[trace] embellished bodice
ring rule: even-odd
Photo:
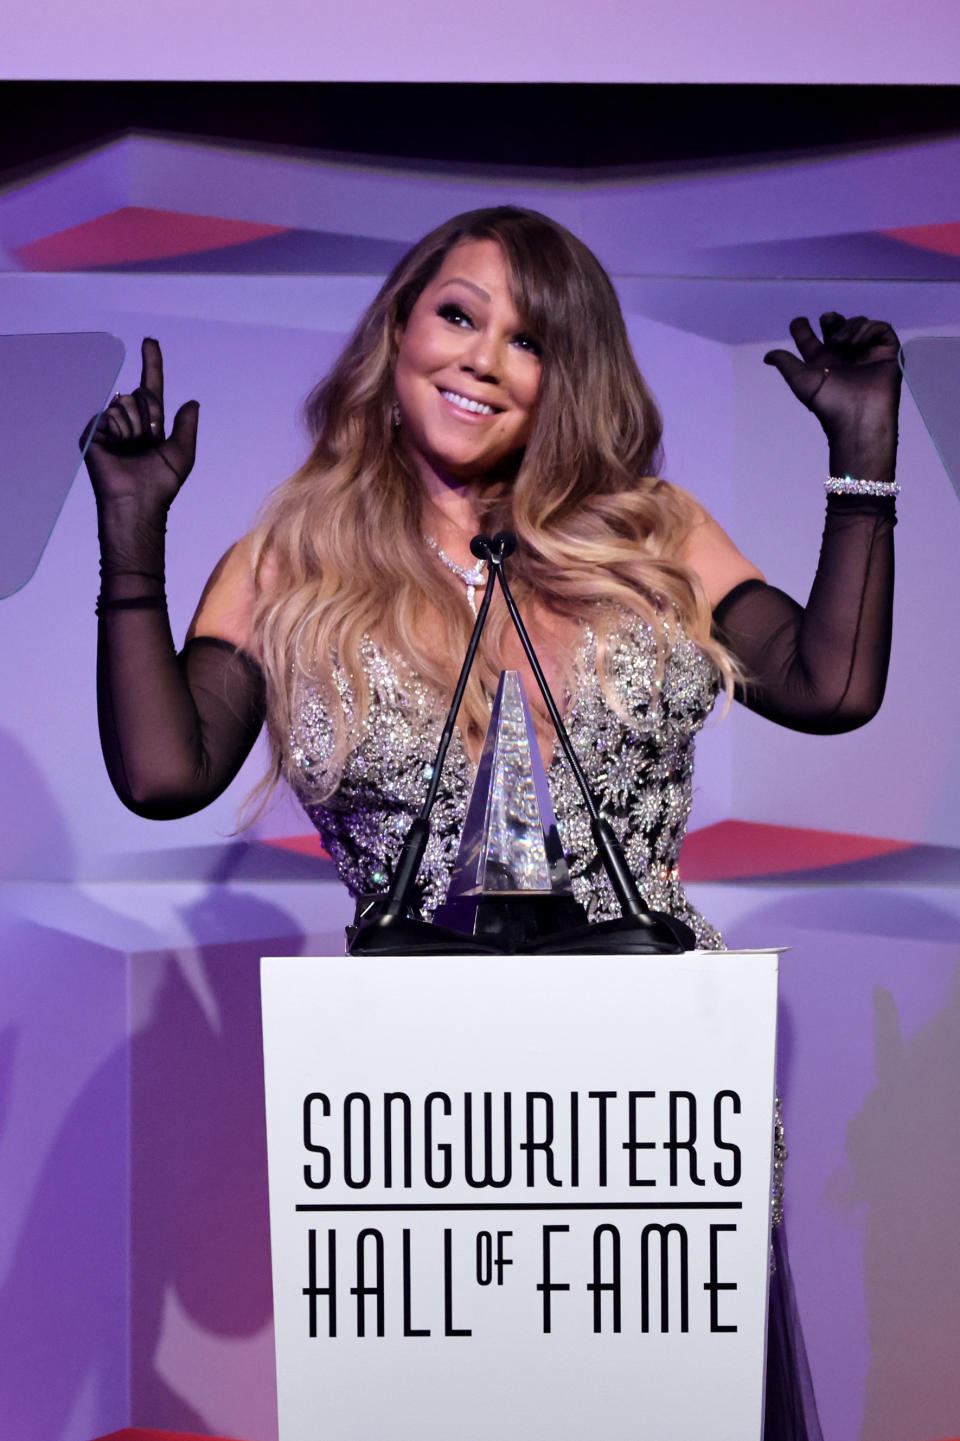
[[[659,680],[653,627],[627,615],[609,643],[606,689],[598,677],[596,636],[586,623],[577,656],[575,693],[567,698],[565,725],[601,809],[617,831],[647,904],[688,922],[704,949],[722,946],[719,935],[686,900],[678,879],[677,861],[691,804],[694,739],[712,707],[717,691],[717,669],[673,622],[667,627],[668,654]],[[444,716],[443,705],[417,675],[367,641],[363,657],[372,696],[369,710],[334,794],[324,797],[325,762],[332,750],[333,728],[320,693],[308,690],[297,707],[291,742],[296,791],[352,894],[379,891],[386,883],[409,825],[422,803]],[[595,855],[586,808],[558,743],[546,773],[575,894],[593,920],[620,914],[610,884]],[[444,900],[476,771],[455,733],[446,759],[419,881],[421,909],[428,916]],[[349,722],[352,699],[346,675],[336,671],[334,679]]]

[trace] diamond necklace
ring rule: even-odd
[[[432,537],[425,536],[424,541],[436,554],[440,560],[449,570],[463,581],[467,588],[467,601],[474,615],[477,616],[476,595],[476,588],[487,584],[486,563],[482,558],[472,569],[463,568],[449,557]]]

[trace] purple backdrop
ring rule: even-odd
[[[0,608],[0,649],[7,681],[0,760],[6,822],[0,844],[3,1009],[0,1036],[0,1158],[4,1179],[1,1430],[23,1441],[82,1441],[130,1421],[272,1441],[274,1426],[256,976],[259,954],[338,946],[348,905],[326,866],[249,844],[306,829],[291,802],[281,797],[243,842],[231,838],[239,802],[260,774],[261,754],[208,813],[156,827],[125,812],[110,793],[97,750],[93,679],[96,564],[93,507],[83,481],[74,486],[34,580]],[[128,205],[236,217],[308,234],[303,253],[343,267],[332,233],[394,247],[463,206],[513,198],[559,215],[594,245],[615,274],[638,355],[666,414],[667,475],[695,491],[774,581],[803,599],[812,574],[821,522],[825,450],[816,428],[760,359],[794,313],[832,307],[890,314],[905,335],[960,327],[960,289],[942,255],[875,248],[879,230],[938,222],[960,152],[955,142],[778,168],[580,187],[394,173],[153,142],[125,142],[0,197],[0,245],[7,252]],[[949,1100],[958,1090],[958,907],[955,870],[939,878],[850,887],[703,885],[697,899],[736,945],[786,944],[781,1068],[792,1156],[788,1175],[792,1254],[828,1441],[929,1441],[960,1432],[960,1386],[954,1374],[960,1265],[950,1235],[957,1184]],[[368,247],[369,274],[146,273],[4,274],[4,324],[10,332],[112,329],[134,357],[143,333],[163,340],[170,400],[202,399],[199,463],[171,518],[169,583],[174,629],[183,632],[209,569],[304,450],[295,408],[332,357],[378,282]],[[959,509],[909,398],[904,403],[895,654],[883,713],[864,733],[822,741],[781,732],[741,712],[708,727],[699,747],[695,824],[733,816],[960,847],[960,760],[953,717]],[[858,245],[872,280],[857,278]],[[801,280],[770,278],[790,264]]]

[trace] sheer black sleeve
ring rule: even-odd
[[[894,570],[893,529],[896,522],[893,499],[851,495],[830,495],[817,573],[805,608],[765,582],[749,580],[736,587],[714,609],[714,631],[740,662],[747,678],[736,689],[737,698],[754,711],[791,729],[818,734],[842,733],[860,727],[877,714],[884,692],[890,648]]]
[[[116,507],[100,509],[101,593],[98,609],[97,697],[101,744],[109,776],[119,798],[134,812],[150,819],[173,819],[197,812],[218,797],[235,777],[258,735],[265,713],[265,684],[257,661],[223,640],[205,637],[192,639],[178,655],[171,634],[164,595],[164,514],[140,507],[136,525]]]
[[[98,658],[98,709],[101,743],[107,770],[116,793],[129,809],[149,819],[174,819],[197,812],[218,797],[233,780],[257,738],[265,713],[263,677],[256,661],[226,642],[204,637],[192,639],[178,656],[171,645],[159,664],[153,646],[143,644],[143,630],[160,619],[155,612],[115,612],[102,619]],[[104,630],[113,632],[105,641]]]

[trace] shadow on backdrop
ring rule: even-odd
[[[225,850],[218,875],[179,914],[196,943],[127,952],[74,934],[58,918],[54,892],[70,895],[70,882],[51,887],[47,922],[3,917],[5,1014],[13,1018],[0,1035],[0,1154],[9,1261],[0,1289],[0,1434],[21,1441],[79,1441],[128,1423],[198,1432],[214,1431],[268,1441],[277,1434],[259,996],[259,957],[267,949],[299,955],[304,934],[281,907],[228,884],[246,849]],[[58,875],[74,871],[73,850],[56,802],[21,746],[0,734],[0,789],[9,781],[32,796],[33,827],[18,855],[18,873],[31,855],[56,855]],[[116,935],[130,923],[86,894],[78,901],[86,934]],[[212,945],[202,943],[211,934],[267,938]],[[228,1343],[259,1336],[252,1351]],[[130,1416],[126,1372],[128,1343],[131,1357]]]
[[[259,960],[265,949],[301,955],[305,936],[282,910],[256,898],[211,886],[181,913],[196,935],[210,934],[211,925],[269,939],[184,948],[136,958],[131,1070],[131,1111],[135,1124],[131,1153],[132,1375],[133,1420],[140,1425],[201,1432],[207,1428],[266,1441],[277,1433],[259,975]],[[259,1348],[220,1352],[205,1346],[198,1332],[223,1340],[263,1339]]]
[[[124,957],[114,950],[59,929],[52,895],[47,923],[1,915],[3,1014],[12,1023],[4,1030],[0,1147],[4,1271],[0,1292],[0,1434],[22,1441],[87,1441],[94,1423],[125,1416],[125,1302],[127,1289],[128,1099]],[[62,813],[28,753],[8,735],[0,732],[0,793],[6,798],[5,865],[17,875],[74,874],[75,857]],[[102,914],[108,932],[111,916]]]
[[[876,1085],[847,1129],[846,1152],[852,1171],[852,1203],[867,1203],[864,1253],[871,1359],[860,1441],[903,1441],[903,1437],[944,1437],[958,1435],[960,1419],[956,1396],[957,1357],[960,1353],[960,1250],[957,1245],[957,1198],[960,1193],[960,1148],[957,1144],[956,1112],[960,1086],[960,963],[954,970],[946,1006],[905,1040],[893,995],[881,986],[875,992]]]

